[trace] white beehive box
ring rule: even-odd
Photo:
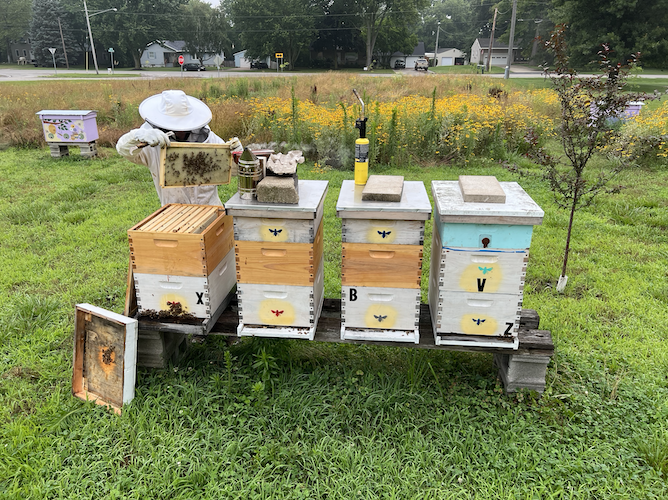
[[[497,183],[495,178],[481,177],[479,186],[475,176],[465,176],[461,181],[432,181],[432,190],[436,207],[429,280],[429,302],[436,345],[472,345],[503,347],[514,349],[518,348],[518,332],[524,285],[533,225],[542,223],[543,211],[516,182]]]
[[[255,199],[243,199],[238,192],[225,203],[226,212],[234,218],[234,228],[240,325],[238,329],[239,336],[262,336],[267,337],[313,339],[324,297],[323,220],[325,198],[328,188],[328,181],[311,181],[299,180],[299,202],[295,204],[278,204],[259,202]]]
[[[355,185],[353,181],[344,181],[337,203],[337,216],[342,219],[342,316],[341,339],[410,342],[419,343],[419,321],[420,289],[425,221],[431,217],[431,205],[423,183],[415,181],[404,181],[400,201],[375,201],[363,199],[364,186]]]

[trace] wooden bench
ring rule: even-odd
[[[515,392],[519,389],[529,389],[542,393],[545,388],[546,369],[554,352],[554,348],[550,331],[539,329],[539,317],[535,310],[523,309],[521,314],[519,334],[519,348],[516,350],[475,346],[453,346],[435,345],[428,304],[422,304],[420,314],[420,342],[417,344],[405,342],[387,342],[352,340],[341,340],[341,299],[325,299],[321,315],[317,325],[314,341],[354,344],[381,345],[407,348],[451,350],[469,352],[491,353],[498,368],[500,378],[507,393]],[[187,334],[201,335],[202,327],[198,325],[187,325],[139,320],[138,365],[158,367],[170,362],[175,362],[183,350]],[[207,334],[237,337],[238,315],[234,299]]]

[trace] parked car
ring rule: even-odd
[[[203,71],[207,70],[205,66],[197,62],[190,62],[183,64],[183,70],[186,71]]]
[[[416,71],[421,70],[428,71],[429,65],[428,60],[424,58],[419,58],[415,63],[415,69]]]
[[[266,62],[257,61],[253,61],[252,63],[251,61],[251,68],[254,69],[268,69],[268,66]]]
[[[405,67],[405,61],[403,60],[396,60],[394,64],[394,69],[404,69]]]

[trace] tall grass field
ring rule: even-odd
[[[548,90],[525,91],[504,85],[501,99],[489,94],[489,81],[478,77],[439,76],[415,79],[345,77],[346,81],[323,77],[217,81],[111,81],[100,88],[79,82],[0,85],[0,178],[0,499],[222,499],[544,499],[668,499],[668,175],[659,141],[649,144],[644,160],[615,178],[621,193],[601,196],[576,214],[565,293],[556,292],[568,219],[539,175],[518,177],[508,165],[539,174],[540,168],[522,157],[523,127],[541,131],[545,147],[559,151],[554,133],[558,112]],[[543,224],[534,228],[523,305],[540,313],[540,328],[552,331],[556,352],[549,365],[545,393],[504,394],[491,355],[416,349],[247,338],[231,346],[217,336],[190,345],[182,361],[165,369],[138,369],[135,399],[119,415],[71,396],[74,306],[83,301],[120,313],[124,308],[129,250],[126,230],[160,207],[148,170],[122,159],[111,146],[120,134],[141,123],[135,110],[143,98],[179,84],[190,94],[205,97],[214,111],[213,130],[223,137],[239,136],[243,143],[302,145],[310,157],[298,170],[300,178],[329,180],[325,209],[325,297],[340,297],[341,227],[335,207],[342,180],[353,178],[349,155],[355,136],[354,121],[359,115],[350,86],[367,96],[369,121],[376,120],[376,155],[369,171],[424,182],[429,193],[431,180],[456,180],[459,175],[494,175],[501,181],[517,181],[546,212]],[[102,137],[99,157],[85,160],[72,147],[70,158],[51,159],[35,111],[60,108],[97,109]],[[646,106],[634,127],[662,127],[663,101]],[[433,221],[426,222],[422,290],[425,300]],[[236,192],[235,179],[218,190],[224,202]],[[592,176],[610,160],[601,154],[592,164]],[[431,147],[429,155],[412,143],[423,133],[422,147]],[[329,130],[337,120],[350,126]]]

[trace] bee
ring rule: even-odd
[[[473,319],[471,320],[477,324],[475,325],[478,325],[479,326],[480,324],[485,322],[487,320],[483,319]]]
[[[387,315],[374,315],[374,319],[375,318],[380,322],[387,318]]]
[[[285,312],[283,311],[285,310],[271,310],[272,313],[276,315],[276,317],[278,317]]]
[[[384,231],[378,230],[377,232],[383,239],[391,234],[391,231]]]
[[[268,229],[270,233],[272,233],[275,237],[280,233],[282,232],[282,229]]]

